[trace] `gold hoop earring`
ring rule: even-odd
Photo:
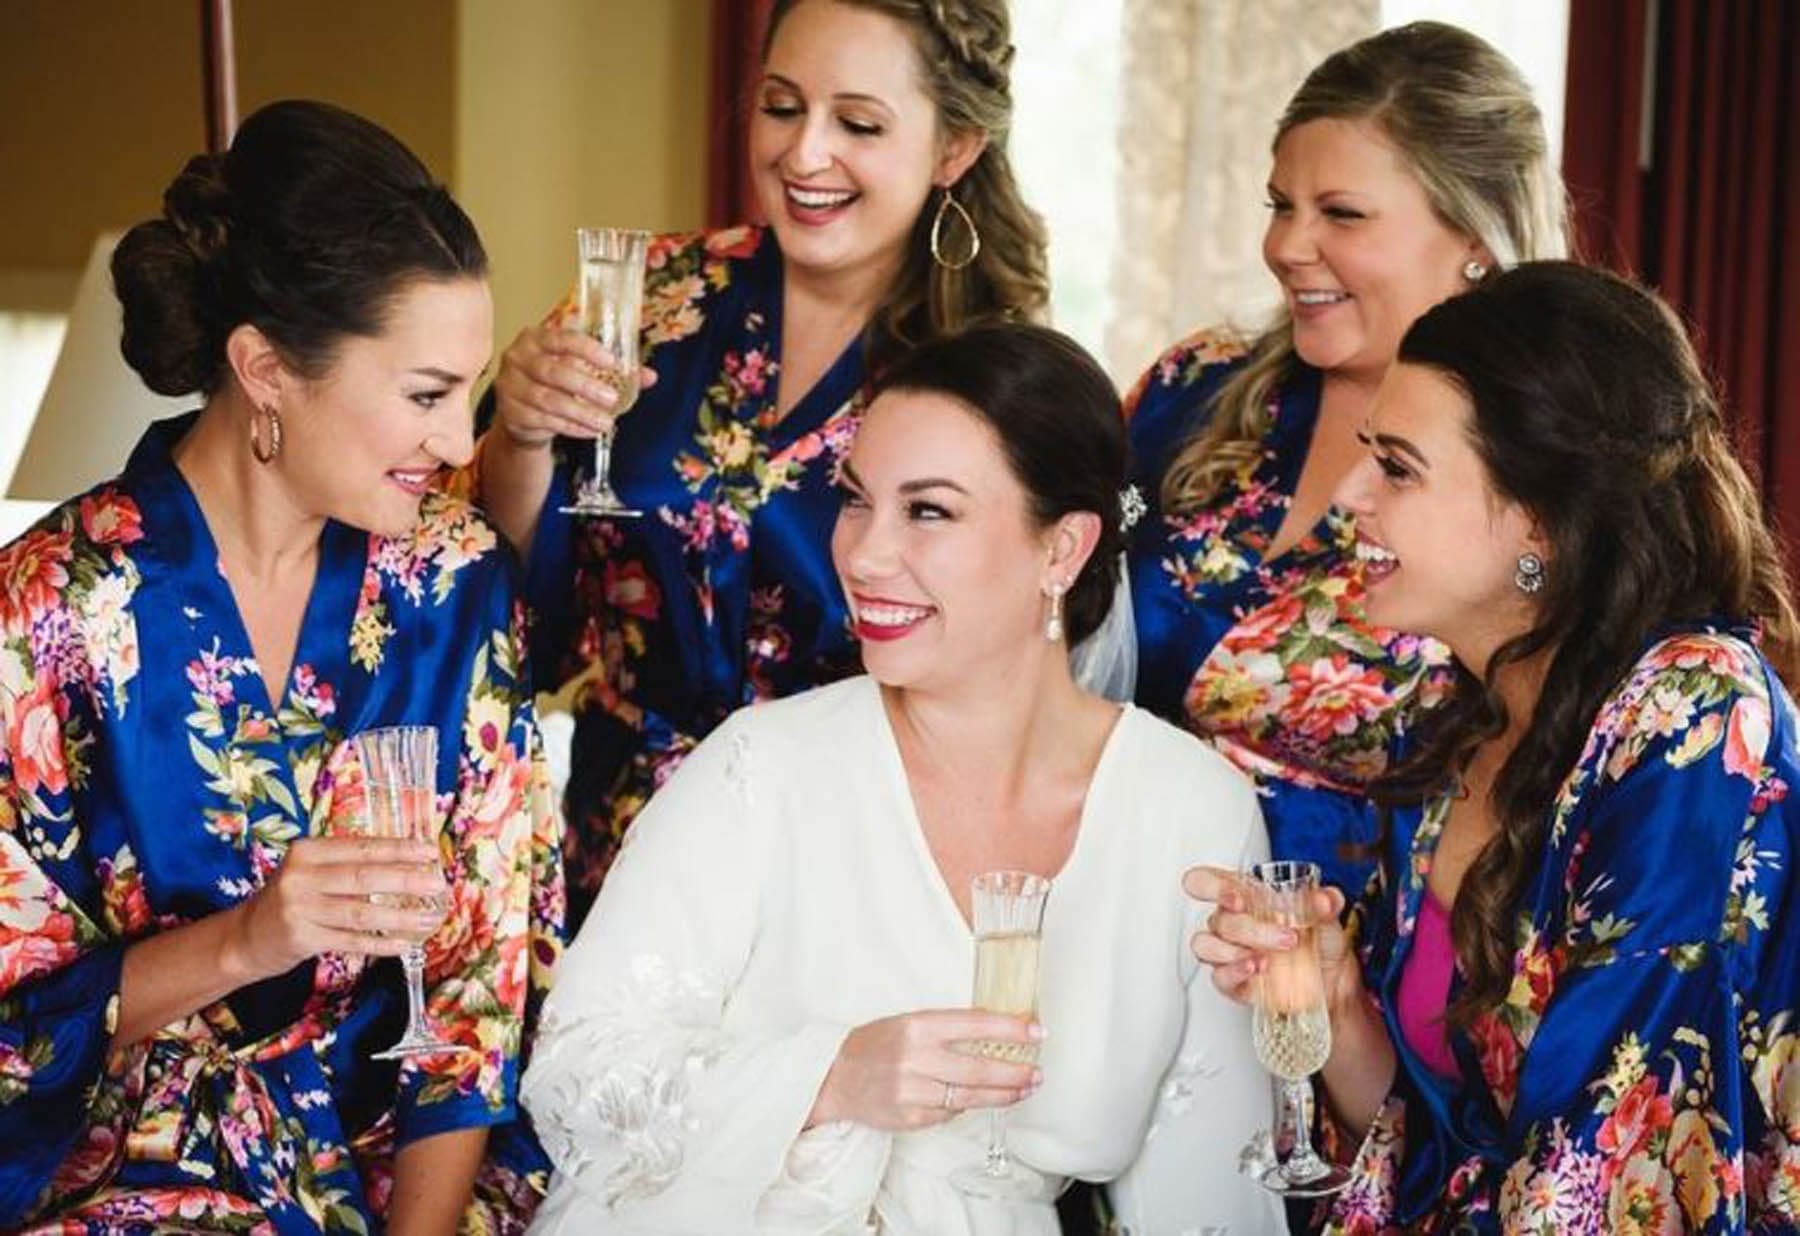
[[[946,270],[957,271],[964,269],[975,261],[981,251],[981,240],[978,228],[971,214],[955,197],[951,187],[946,186],[933,220],[929,240],[931,256],[938,265]],[[952,210],[959,216],[970,237],[968,253],[958,261],[949,260],[943,255],[942,234],[947,212]]]
[[[282,447],[282,422],[278,412],[272,404],[253,408],[250,418],[249,431],[250,445],[253,456],[259,463],[267,465],[279,455]],[[259,426],[259,413],[269,419],[268,443],[264,444]]]

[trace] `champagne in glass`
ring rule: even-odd
[[[978,937],[973,1005],[984,1010],[1022,1016],[1032,1016],[1036,1013],[1038,964],[1041,936],[1035,932],[1015,931]],[[1017,1063],[1034,1063],[1038,1047],[1035,1043],[981,1041],[969,1044],[969,1049],[976,1054]]]
[[[1051,882],[1027,872],[999,871],[977,875],[972,884],[973,927],[976,940],[976,969],[973,1004],[982,1010],[1028,1017],[1036,1013],[1042,917]],[[1005,1142],[1005,1111],[995,1108],[990,1111],[988,1148],[982,1165],[960,1169],[951,1177],[956,1185],[970,1195],[1000,1199],[1033,1198],[1043,1187],[1043,1176],[1014,1162]],[[1034,1062],[1038,1050],[1035,1043],[979,1041],[966,1045],[971,1053],[1019,1063]]]
[[[1253,979],[1253,1045],[1262,1064],[1281,1081],[1280,1126],[1273,1139],[1276,1148],[1293,1147],[1287,1157],[1268,1168],[1261,1176],[1262,1185],[1284,1196],[1317,1197],[1336,1193],[1348,1184],[1349,1172],[1319,1157],[1313,1147],[1310,1129],[1310,1076],[1323,1068],[1331,1052],[1331,1028],[1326,990],[1317,948],[1317,930],[1313,904],[1320,885],[1317,864],[1281,861],[1256,865],[1247,888],[1256,918],[1294,931],[1298,941],[1293,949],[1268,955],[1266,968]]]
[[[614,391],[618,399],[595,441],[595,473],[578,485],[575,500],[561,512],[585,516],[637,517],[643,513],[624,504],[613,490],[609,478],[611,451],[616,418],[627,413],[637,398],[640,366],[640,322],[648,233],[624,228],[578,229],[577,328],[600,343],[612,357],[612,366],[598,371],[594,378]]]
[[[363,828],[373,836],[437,841],[436,801],[437,729],[430,726],[398,726],[369,729],[351,738],[364,774],[366,812]],[[439,1038],[426,1017],[423,984],[425,958],[422,940],[413,942],[402,957],[408,997],[408,1023],[400,1041],[374,1056],[378,1059],[393,1059],[458,1050],[456,1045]],[[431,898],[377,894],[379,903],[421,909],[434,908]]]

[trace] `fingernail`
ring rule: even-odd
[[[1041,1024],[1033,1021],[1028,1027],[1028,1031],[1029,1037],[1035,1041],[1041,1041],[1047,1037],[1047,1032]]]
[[[1043,1079],[1042,1071],[1038,1069],[1034,1069],[1027,1089],[1034,1091],[1041,1086]]]
[[[1283,930],[1279,936],[1280,943],[1283,948],[1292,948],[1296,946],[1298,942],[1298,937],[1296,933],[1290,930]]]

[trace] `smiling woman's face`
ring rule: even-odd
[[[282,450],[272,464],[304,511],[382,535],[402,535],[417,523],[419,504],[433,476],[441,469],[462,467],[473,451],[473,389],[491,356],[493,319],[487,283],[479,279],[417,280],[400,289],[388,307],[382,332],[374,337],[348,336],[338,345],[327,373],[314,382],[289,378],[282,399]]]
[[[1027,492],[1010,469],[995,431],[961,403],[940,393],[887,391],[873,403],[857,435],[844,475],[845,501],[832,539],[833,560],[863,643],[864,665],[884,685],[912,687],[952,684],[983,676],[1042,641],[1045,579],[1052,533],[1031,518]]]
[[[836,0],[806,0],[787,13],[771,43],[750,129],[752,178],[760,207],[773,226],[786,262],[816,275],[871,271],[887,276],[899,270],[907,242],[933,186],[945,172],[937,109],[926,92],[913,36],[899,19]]]
[[[1405,363],[1392,366],[1379,388],[1365,431],[1371,453],[1349,473],[1338,492],[1337,503],[1354,513],[1364,559],[1368,618],[1380,626],[1436,637],[1448,645],[1465,665],[1478,674],[1495,647],[1533,626],[1533,605],[1513,581],[1521,553],[1547,554],[1529,512],[1496,492],[1472,438],[1473,408],[1464,391],[1437,370]]]

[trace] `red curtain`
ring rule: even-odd
[[[1800,5],[1790,0],[1574,0],[1571,6],[1564,158],[1582,257],[1635,275],[1658,288],[1686,318],[1723,392],[1744,458],[1759,475],[1769,510],[1788,541],[1790,561],[1800,567]]]
[[[762,43],[774,0],[714,0],[710,114],[713,118],[708,161],[707,226],[720,227],[758,220],[747,157],[748,122],[754,102],[752,93],[760,75]]]

